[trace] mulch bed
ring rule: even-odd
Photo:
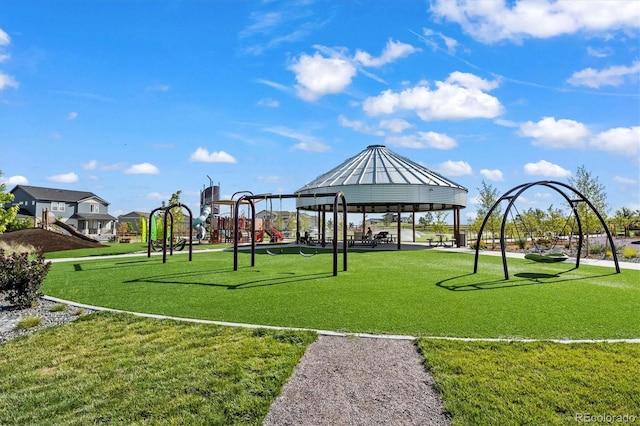
[[[43,253],[75,249],[100,247],[101,243],[93,243],[79,238],[61,234],[59,233],[38,228],[33,228],[0,234],[0,241],[22,244],[28,244],[41,249]]]

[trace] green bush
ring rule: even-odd
[[[627,259],[631,259],[636,257],[638,253],[637,250],[634,249],[630,247],[623,247],[621,251],[624,258]]]
[[[13,253],[6,256],[4,251],[0,251],[0,292],[4,293],[8,301],[20,308],[26,308],[34,306],[41,294],[39,290],[51,266],[51,262],[46,262],[41,252],[38,254],[36,259],[30,260],[29,253]]]
[[[524,238],[518,238],[517,240],[516,238],[516,243],[519,249],[526,249],[527,247],[527,240]]]
[[[480,241],[480,249],[483,250],[487,249],[487,245],[485,241]],[[470,243],[469,241],[469,246],[471,249],[475,249],[476,247],[476,241],[471,241]]]
[[[589,253],[594,255],[603,254],[605,250],[604,246],[600,244],[593,244],[589,246]]]

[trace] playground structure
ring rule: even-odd
[[[87,236],[80,232],[75,228],[57,219],[54,213],[44,208],[42,219],[43,228],[46,229],[53,225],[57,226],[67,231],[70,235],[84,240],[90,242],[99,243],[99,241]]]
[[[251,267],[255,266],[256,233],[255,224],[256,224],[254,200],[265,200],[275,197],[281,199],[286,198],[317,197],[333,197],[333,217],[334,223],[338,223],[338,213],[339,199],[342,203],[343,223],[347,223],[347,212],[348,208],[346,198],[342,192],[335,193],[305,194],[287,194],[274,196],[270,194],[266,195],[241,195],[236,202],[236,211],[238,211],[240,204],[244,202],[248,202],[251,216],[251,234],[253,237],[251,240]],[[333,252],[333,276],[337,276],[338,272],[338,227],[334,225],[332,242]],[[343,270],[347,272],[347,253],[348,249],[347,238],[347,228],[343,226],[342,236],[343,248]],[[234,239],[234,271],[238,271],[238,238]],[[238,230],[239,220],[238,215],[235,215],[234,228]],[[323,236],[325,230],[323,228]]]
[[[478,232],[475,247],[475,251],[474,268],[473,273],[477,273],[480,244],[484,228],[496,208],[504,201],[508,201],[501,223],[500,244],[505,281],[509,279],[509,275],[506,256],[505,227],[509,213],[517,198],[524,192],[532,187],[539,185],[547,187],[559,193],[569,204],[576,219],[578,230],[578,246],[575,267],[575,269],[579,268],[583,241],[583,233],[582,224],[577,209],[578,203],[585,203],[596,215],[607,235],[608,242],[611,246],[616,273],[620,273],[620,269],[613,238],[603,218],[590,201],[576,189],[566,184],[555,181],[538,181],[519,185],[511,189],[504,194],[491,206],[486,215]],[[545,254],[533,253],[525,256],[527,259],[539,262],[548,263],[566,260],[569,258],[560,253],[551,253]],[[563,191],[563,188],[571,191],[579,198],[571,198],[567,193]]]
[[[169,251],[171,257],[173,255],[174,241],[172,237],[174,234],[174,218],[171,212],[173,208],[185,208],[189,214],[189,229],[190,229],[188,241],[189,249],[189,261],[192,261],[192,251],[193,235],[192,230],[194,222],[193,215],[189,207],[181,203],[177,203],[164,207],[160,207],[151,211],[150,216],[150,225],[147,231],[147,257],[150,257],[153,245],[157,243],[157,225],[155,213],[159,211],[164,211],[163,223],[162,246],[163,257],[162,262],[166,264],[167,250],[167,241],[169,241]],[[180,250],[185,247],[186,241],[183,242]],[[170,228],[169,223],[168,218],[170,218]]]

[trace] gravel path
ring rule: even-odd
[[[411,341],[374,338],[322,336],[308,348],[282,393],[273,404],[263,424],[267,426],[284,425],[449,425],[450,421],[444,412],[438,393],[434,389],[433,379],[423,366],[421,358]]]

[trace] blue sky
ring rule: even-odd
[[[549,179],[566,182],[582,164],[606,187],[611,215],[622,206],[640,210],[640,4],[637,0],[573,1],[259,1],[1,0],[0,5],[0,169],[8,189],[18,184],[91,191],[109,201],[112,216],[133,211],[149,211],[180,189],[183,201],[197,211],[200,191],[212,178],[226,198],[243,189],[258,193],[290,193],[372,144],[380,144],[469,188],[467,218],[475,214],[474,202],[483,179],[501,193],[521,183]],[[550,194],[537,190],[519,200],[522,208],[550,206]],[[290,200],[282,208],[294,210]]]

